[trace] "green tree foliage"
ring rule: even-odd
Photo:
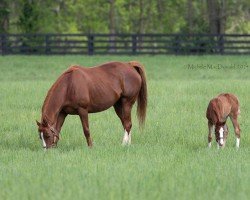
[[[227,17],[226,32],[229,33],[250,33],[250,1],[248,0],[232,0],[228,2]]]
[[[73,9],[72,9],[75,14],[74,15],[74,21],[76,24],[77,29],[79,32],[88,33],[108,33],[109,31],[109,0],[95,0],[93,4],[93,0],[76,0],[76,3]]]
[[[38,6],[35,2],[35,1],[24,0],[22,11],[22,13],[20,17],[19,25],[21,30],[24,32],[37,32],[39,29],[39,13]]]
[[[28,33],[49,32],[56,32],[56,25],[55,14],[53,10],[54,5],[52,0],[20,0],[19,3],[21,8],[19,12],[19,18],[17,23],[19,28],[21,32]]]
[[[176,33],[180,32],[189,33],[207,33],[211,32],[228,33],[249,33],[250,27],[250,4],[249,0],[200,0],[196,1],[188,0],[180,0],[178,1],[172,0],[101,0],[15,0],[11,1],[7,0],[0,0],[0,33],[5,32],[14,33],[18,32],[25,33],[91,33]],[[214,27],[215,23],[222,23],[220,31],[215,31]]]

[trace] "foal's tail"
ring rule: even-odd
[[[140,75],[141,77],[142,83],[137,100],[137,117],[139,121],[139,125],[141,128],[144,124],[146,116],[147,102],[147,89],[146,76],[144,68],[140,63],[135,61],[131,61],[130,64],[130,65],[134,67]]]

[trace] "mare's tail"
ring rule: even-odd
[[[144,68],[140,63],[135,61],[131,61],[130,64],[130,65],[134,67],[140,75],[141,77],[142,83],[137,100],[137,117],[139,122],[139,126],[142,128],[145,122],[146,115],[147,103],[147,89],[146,76]]]

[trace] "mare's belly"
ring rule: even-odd
[[[66,113],[71,115],[75,115],[79,113],[78,112],[77,109],[71,106],[65,106],[62,110]]]
[[[103,89],[97,90],[92,90],[92,92],[90,94],[88,104],[88,112],[91,113],[100,112],[105,110],[111,107],[118,101],[121,96],[122,91],[117,85],[116,89],[114,86],[115,84],[113,85],[106,85],[105,88],[104,86],[105,90],[102,88]]]
[[[100,112],[106,110],[111,107],[116,103],[114,102],[110,102],[107,104],[99,104],[95,105],[95,104],[90,105],[87,107],[88,111],[88,113],[93,113]],[[63,109],[64,112],[71,115],[77,115],[78,113],[78,109],[82,106],[77,107],[69,106],[65,106]]]
[[[115,104],[117,100],[112,100],[114,101],[106,101],[95,103],[91,103],[88,107],[88,111],[89,113],[93,113],[100,112],[106,110],[111,107]]]
[[[88,101],[84,100],[82,100],[75,102],[68,103],[68,104],[64,106],[62,110],[66,113],[69,114],[74,115],[78,114],[78,110],[81,108],[87,109],[88,111],[88,113],[94,113],[103,111],[111,107],[119,100],[120,96],[116,96],[118,97],[101,98],[103,99],[95,98]]]

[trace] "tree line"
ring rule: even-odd
[[[11,0],[0,0],[0,33],[191,33],[212,33],[216,34],[233,33],[250,33],[250,0],[195,0],[133,0]]]

